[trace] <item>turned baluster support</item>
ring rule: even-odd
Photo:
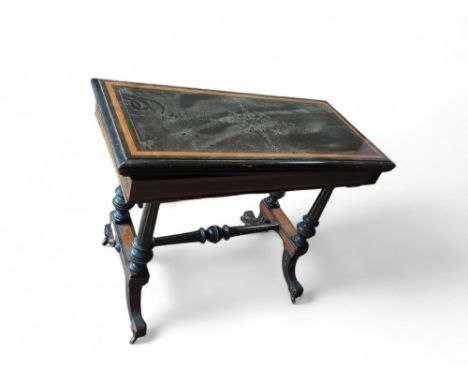
[[[278,208],[280,207],[279,200],[280,199],[285,196],[285,192],[271,192],[268,197],[264,199],[264,201],[270,209],[271,208]]]
[[[131,223],[131,217],[129,212],[135,204],[126,201],[122,190],[119,185],[115,190],[115,195],[112,200],[112,202],[114,209],[110,214],[111,221],[115,224],[126,224]],[[104,227],[104,238],[102,241],[102,245],[115,247],[116,249],[118,253],[120,249],[117,243],[112,230],[111,224],[106,224]]]
[[[299,244],[306,242],[306,240],[314,236],[316,232],[315,228],[319,225],[319,220],[330,198],[331,194],[333,190],[333,187],[329,187],[321,190],[309,212],[305,215],[303,217],[302,221],[297,224],[297,235],[292,239]]]
[[[279,224],[274,223],[272,224],[262,224],[238,226],[231,227],[227,225],[223,225],[222,227],[215,225],[211,226],[206,229],[202,228],[198,230],[189,232],[166,236],[153,238],[153,247],[158,246],[196,242],[205,243],[205,242],[218,243],[221,239],[228,240],[232,237],[245,235],[279,229]]]
[[[112,218],[114,222],[118,224],[121,223],[127,223],[131,221],[130,213],[129,212],[135,204],[133,203],[128,203],[125,199],[123,192],[119,185],[115,190],[115,195],[112,201],[115,209],[112,213]]]

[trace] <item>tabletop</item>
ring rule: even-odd
[[[390,171],[395,165],[385,155],[326,101],[239,93],[93,79],[92,83],[97,101],[97,116],[112,155],[115,165],[120,175],[149,175],[197,173],[221,174],[227,171],[240,172],[271,171],[293,169],[353,169],[370,168],[380,171]]]

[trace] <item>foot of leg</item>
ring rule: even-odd
[[[296,254],[292,255],[285,250],[283,253],[282,264],[283,273],[289,290],[292,303],[295,303],[296,299],[303,294],[303,288],[296,278],[296,274],[295,270],[297,261],[300,256]]]

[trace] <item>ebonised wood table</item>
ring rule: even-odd
[[[110,224],[105,225],[105,237],[103,244],[113,246],[120,255],[125,274],[127,302],[133,336],[131,342],[146,334],[146,325],[141,312],[141,288],[150,280],[147,264],[153,257],[153,247],[192,242],[216,242],[237,236],[275,230],[283,242],[282,268],[292,302],[302,295],[303,289],[295,275],[296,262],[308,249],[308,239],[314,235],[321,215],[335,187],[375,184],[381,173],[394,168],[394,164],[326,101],[227,92],[93,79],[92,84],[97,102],[96,115],[117,172],[119,183],[113,199],[114,210],[110,214]],[[161,203],[187,199],[244,194],[247,193],[270,193],[260,203],[260,211],[257,216],[250,210],[241,216],[243,226],[213,226],[171,236],[153,237],[159,207]],[[288,190],[322,189],[310,209],[295,227],[280,208],[279,201]],[[130,210],[136,204],[144,206],[140,224],[136,233],[130,215]]]

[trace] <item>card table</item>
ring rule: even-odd
[[[119,254],[124,268],[127,304],[133,334],[131,344],[146,334],[147,327],[141,312],[141,288],[149,282],[148,262],[153,258],[153,247],[193,242],[216,242],[238,236],[274,230],[283,241],[282,268],[292,303],[303,294],[303,288],[296,278],[295,270],[297,261],[308,249],[308,240],[314,235],[323,211],[335,187],[350,187],[374,184],[382,173],[393,169],[395,164],[326,101],[298,98],[282,97],[94,79],[91,81],[96,99],[96,115],[118,177],[118,183],[113,200],[114,209],[110,214],[110,223],[105,225],[103,245],[113,246]],[[270,194],[261,201],[258,216],[248,210],[241,216],[242,226],[214,226],[168,236],[153,237],[160,203],[191,199],[236,195],[248,193],[265,193]],[[279,200],[289,190],[322,189],[310,209],[295,227],[280,207]],[[143,208],[140,224],[136,232],[129,213],[135,204]]]

